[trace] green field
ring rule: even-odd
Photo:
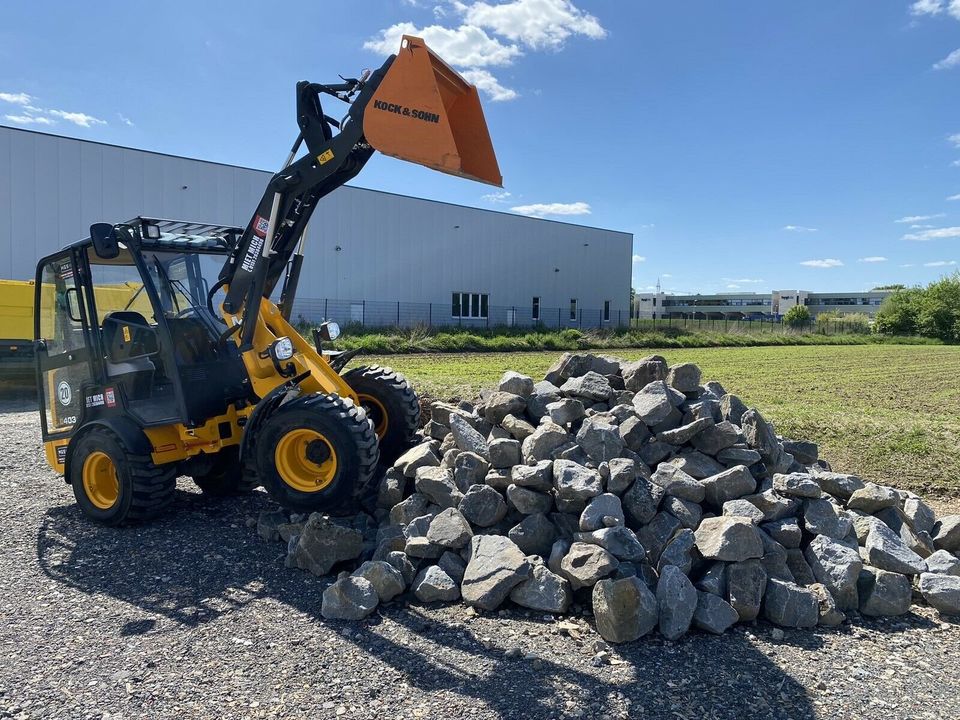
[[[705,380],[715,379],[763,413],[785,435],[819,442],[822,455],[838,470],[860,473],[864,478],[948,500],[960,497],[960,346],[862,345],[737,348],[674,349],[660,351],[670,363],[693,361],[701,366]],[[474,398],[481,388],[494,385],[503,371],[510,369],[540,378],[559,353],[533,353],[414,355],[373,356],[374,361],[391,366],[408,375],[420,393],[437,399]],[[650,350],[622,350],[614,354],[632,360],[651,354]]]

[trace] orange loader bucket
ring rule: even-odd
[[[363,123],[364,135],[371,146],[382,153],[447,173],[501,187],[502,179],[476,89],[429,49],[422,39],[404,35],[399,52],[366,108]]]

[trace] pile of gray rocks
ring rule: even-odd
[[[567,353],[539,381],[510,371],[475,403],[434,403],[420,443],[399,458],[380,483],[376,515],[349,519],[288,517],[281,511],[264,512],[257,526],[262,537],[288,541],[287,564],[322,576],[347,564],[353,571],[345,571],[323,592],[322,612],[327,618],[360,619],[394,598],[411,595],[422,603],[460,602],[488,612],[510,603],[542,613],[592,612],[598,631],[607,642],[631,642],[655,630],[672,640],[694,628],[720,634],[735,623],[762,618],[782,627],[837,625],[857,615],[890,616],[906,613],[921,599],[944,614],[960,615],[960,514],[938,518],[919,496],[831,470],[814,443],[778,437],[772,424],[716,382],[702,382],[700,368],[690,363],[669,366],[659,355],[628,363],[612,357]]]

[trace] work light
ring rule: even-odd
[[[294,353],[294,347],[290,337],[280,337],[271,344],[270,352],[273,358],[277,361],[285,361],[290,359]]]

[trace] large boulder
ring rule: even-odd
[[[430,542],[445,548],[458,549],[466,545],[473,536],[472,530],[468,521],[460,511],[454,508],[448,508],[439,513],[431,520],[426,536]]]
[[[484,416],[486,420],[494,425],[499,425],[507,415],[519,415],[523,413],[526,408],[526,402],[525,398],[517,394],[502,391],[498,391],[493,393],[486,398],[484,410]]]
[[[393,467],[402,473],[406,478],[414,478],[417,470],[422,467],[437,466],[440,464],[440,460],[435,453],[431,442],[424,442],[409,449],[396,460]]]
[[[794,628],[813,627],[819,622],[819,604],[816,595],[811,591],[792,582],[774,578],[769,578],[766,586],[763,604],[764,615],[769,621],[781,626]]]
[[[476,484],[470,487],[459,503],[458,508],[464,517],[473,525],[480,527],[489,527],[495,525],[506,515],[507,506],[501,494],[493,488],[487,485]]]
[[[661,635],[670,640],[676,640],[688,631],[698,604],[698,593],[687,576],[677,566],[669,565],[664,568],[657,583],[656,596],[658,611],[658,624]]]
[[[592,370],[581,376],[572,377],[560,386],[561,393],[567,396],[584,400],[590,403],[601,402],[609,399],[613,391],[612,387],[605,376]]]
[[[509,530],[508,537],[515,543],[526,556],[536,555],[545,556],[549,555],[552,546],[558,537],[558,530],[543,513],[535,513],[527,516]]]
[[[508,371],[503,374],[498,384],[498,390],[504,392],[511,393],[526,398],[533,394],[535,385],[531,377],[512,371]]]
[[[576,436],[577,442],[590,459],[595,463],[607,462],[620,456],[624,447],[623,441],[616,426],[593,419],[587,419],[582,425]]]
[[[321,614],[325,619],[359,620],[371,614],[380,602],[374,585],[364,577],[349,576],[338,579],[322,593]]]
[[[489,452],[489,448],[485,437],[460,415],[452,414],[450,417],[450,426],[456,447],[463,451],[475,453],[485,460],[489,461],[490,457]]]
[[[946,550],[938,550],[926,558],[927,571],[933,573],[957,576],[960,576],[960,558]]]
[[[730,447],[741,441],[740,429],[727,420],[717,424],[712,424],[708,426],[692,438],[691,443],[697,450],[708,455],[715,456],[721,451]]]
[[[420,570],[413,582],[412,587],[415,597],[422,602],[428,603],[433,602],[453,602],[461,598],[460,585],[442,568],[438,565],[431,565]]]
[[[926,562],[916,553],[911,550],[904,544],[896,533],[882,522],[873,523],[868,533],[864,547],[867,564],[874,567],[895,573],[910,574],[919,574],[927,570]]]
[[[775,473],[773,477],[773,489],[782,495],[786,496],[804,498],[820,498],[822,490],[810,474],[797,472],[787,474]]]
[[[674,406],[669,389],[663,381],[654,381],[647,385],[634,396],[633,403],[636,413],[647,426],[654,426],[664,421],[669,417]]]
[[[712,506],[719,508],[727,501],[741,498],[755,492],[757,483],[747,467],[743,465],[737,465],[731,468],[705,478],[701,480],[705,493],[705,501]]]
[[[954,552],[960,551],[960,514],[942,517],[940,521],[935,524],[931,532],[936,549]]]
[[[641,561],[646,555],[646,551],[633,531],[626,527],[622,526],[609,527],[590,532],[583,532],[575,534],[575,539],[579,541],[598,545],[622,561],[635,562]]]
[[[765,420],[757,409],[749,409],[741,416],[741,427],[747,444],[759,452],[764,462],[775,462],[782,451],[773,426]]]
[[[699,591],[697,605],[693,617],[693,624],[698,628],[714,634],[721,634],[738,621],[739,617],[738,613],[727,601],[715,594],[709,592]]]
[[[623,525],[625,521],[621,500],[618,496],[611,493],[603,493],[590,500],[579,518],[579,527],[581,531],[588,532],[618,525]]]
[[[547,405],[546,408],[551,420],[558,425],[562,426],[566,426],[581,419],[585,416],[585,407],[581,401],[573,398],[565,398]]]
[[[726,583],[727,599],[729,603],[736,611],[741,621],[751,621],[757,618],[760,612],[762,600],[768,578],[766,571],[761,561],[756,559],[745,560],[745,561],[730,563],[726,570]]]
[[[810,467],[811,475],[823,491],[834,497],[843,500],[849,499],[854,492],[864,487],[864,483],[857,475],[846,474],[820,469],[816,464]]]
[[[658,622],[658,608],[657,599],[642,581],[634,576],[615,580],[600,580],[594,586],[592,593],[593,612],[598,632],[607,642],[620,643],[634,641],[651,632]]]
[[[363,551],[363,535],[359,530],[334,521],[318,513],[313,513],[307,521],[290,555],[290,565],[308,571],[317,576],[326,576],[337,563],[357,559]]]
[[[622,504],[627,520],[632,527],[638,528],[652,521],[656,515],[660,504],[665,495],[663,488],[650,482],[646,477],[640,475],[623,495]]]
[[[444,468],[431,466],[418,469],[416,473],[415,487],[416,491],[426,497],[430,502],[443,508],[456,508],[463,496],[454,480],[454,473]]]
[[[570,460],[557,459],[553,465],[553,480],[558,498],[566,500],[577,500],[586,501],[601,494],[603,489],[601,477],[598,472]]]
[[[470,605],[489,610],[495,609],[506,599],[513,588],[528,577],[530,570],[529,563],[520,549],[509,538],[492,535],[476,535],[469,542],[469,558],[461,587],[461,593],[465,602]]]
[[[545,380],[556,385],[561,385],[570,378],[583,376],[590,372],[596,373],[603,376],[620,374],[621,370],[619,361],[613,358],[586,353],[582,354],[568,353],[563,354],[548,370],[545,375]]]
[[[670,386],[682,393],[695,393],[700,389],[701,375],[700,367],[693,363],[682,363],[669,367],[668,373],[666,381]]]
[[[910,611],[912,596],[911,582],[905,575],[868,566],[864,566],[859,575],[858,580],[859,609],[862,614],[870,616],[892,616],[904,614]]]
[[[565,613],[569,609],[572,599],[572,595],[569,583],[566,579],[550,571],[540,558],[529,558],[531,563],[531,572],[529,577],[511,590],[510,599],[518,605],[541,612],[556,613]]]
[[[592,586],[599,580],[611,574],[619,564],[618,560],[611,554],[598,545],[581,542],[574,542],[560,563],[559,570],[561,574],[569,580],[574,590]]]
[[[405,590],[406,584],[402,573],[390,563],[385,561],[366,561],[352,575],[356,577],[362,577],[369,581],[373,586],[381,603],[388,602]]]
[[[661,463],[651,477],[651,482],[661,487],[665,494],[674,496],[697,503],[703,502],[705,495],[705,489],[702,483],[693,478],[677,467],[669,463]]]
[[[549,460],[554,450],[570,442],[572,438],[564,428],[551,421],[540,423],[533,434],[523,440],[521,447],[524,464],[532,464],[542,460]]]
[[[507,498],[510,505],[522,514],[526,515],[549,512],[553,506],[553,498],[551,495],[533,490],[532,489],[511,484],[507,489]]]
[[[625,389],[632,392],[637,392],[652,382],[665,380],[668,372],[667,364],[663,357],[654,355],[637,361],[622,364],[622,374],[624,381]]]
[[[749,519],[723,516],[704,519],[695,532],[696,547],[704,558],[734,562],[763,557],[763,543],[759,531]]]
[[[817,535],[804,550],[804,557],[812,570],[816,580],[826,586],[833,596],[839,610],[857,609],[859,605],[857,586],[859,575],[863,566],[859,552],[824,535]]]
[[[869,514],[873,514],[882,509],[897,506],[899,502],[899,494],[892,488],[871,483],[866,483],[863,487],[853,492],[846,505],[849,510],[858,510]]]
[[[805,530],[812,535],[823,535],[839,541],[848,536],[852,527],[852,520],[832,502],[825,498],[805,500],[803,504],[803,525]]]
[[[919,589],[925,601],[944,614],[960,616],[960,577],[928,573],[923,573],[919,580]]]

